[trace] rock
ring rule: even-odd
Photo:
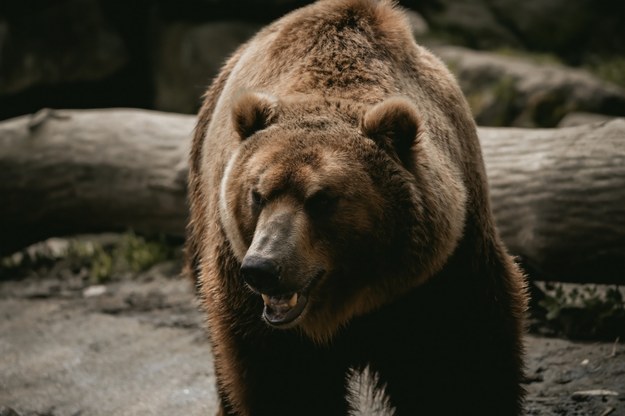
[[[535,62],[525,57],[497,55],[493,53],[473,51],[462,47],[439,46],[434,48],[434,52],[444,60],[457,77],[473,111],[477,124],[489,126],[554,127],[568,113],[581,111],[618,116],[625,115],[625,90],[618,86],[599,80],[588,72],[553,63]]]
[[[8,2],[0,14],[0,119],[37,111],[44,106],[63,108],[138,107],[192,113],[197,109],[200,96],[227,55],[265,23],[310,1],[304,0],[243,0],[235,2],[223,0],[143,0],[138,4],[97,0],[60,0],[55,2]],[[420,39],[430,35],[428,27],[465,44],[481,48],[504,46],[544,50],[550,47],[562,54],[591,54],[596,65],[613,66],[613,71],[622,72],[620,66],[601,54],[613,51],[625,53],[622,31],[624,17],[622,1],[596,5],[587,0],[570,7],[562,0],[545,3],[539,0],[529,0],[521,4],[507,0],[401,0],[402,6],[421,10],[425,18],[411,10],[407,11],[416,37]],[[494,95],[505,102],[515,90],[510,91],[507,78],[491,81],[498,91],[474,97],[485,109],[480,117],[486,124],[499,125],[516,116],[509,103],[499,107]],[[550,96],[538,99],[548,112],[563,98]],[[557,110],[555,121],[550,118],[544,122],[522,121],[518,125],[554,125],[563,114]],[[592,106],[582,106],[574,111],[605,112]],[[593,26],[593,36],[587,36],[589,26]],[[554,94],[566,94],[566,88]]]
[[[487,6],[497,16],[500,23],[510,28],[521,40],[524,45],[532,50],[551,51],[575,61],[583,54],[612,53],[617,55],[625,53],[625,44],[622,40],[625,35],[623,28],[625,24],[625,10],[623,2],[604,2],[600,5],[591,0],[576,1],[573,8],[568,0],[551,0],[547,2],[540,0],[528,0],[521,2],[510,0],[486,0]],[[588,27],[593,27],[591,37],[588,31]]]
[[[522,47],[522,41],[507,27],[499,22],[498,18],[483,0],[431,0],[427,1],[411,1],[401,2],[413,7],[421,13],[434,31],[439,34],[443,34],[445,38],[451,38],[453,43],[480,48],[492,48],[504,45],[518,47]]]
[[[417,38],[421,37],[427,34],[429,30],[429,27],[425,19],[418,13],[412,10],[406,9],[405,12],[408,18],[412,31],[414,37]]]
[[[614,119],[614,117],[601,114],[592,113],[584,112],[573,112],[565,115],[559,123],[557,127],[570,127],[588,124],[604,122]]]
[[[267,23],[295,9],[313,2],[310,0],[210,0],[143,0],[151,4],[157,3],[159,7],[159,14],[166,19],[185,21],[210,21],[240,19]]]
[[[123,66],[127,60],[127,51],[120,35],[113,30],[108,23],[99,2],[95,0],[61,0],[63,1],[41,3],[41,7],[33,7],[27,3],[16,4],[9,8],[5,16],[0,18],[0,94],[13,94],[36,86],[98,80],[112,74]]]
[[[414,0],[402,2],[409,6],[413,6],[422,13],[435,31],[442,32],[457,43],[481,49],[505,46],[522,47],[533,50],[554,52],[574,62],[585,55],[606,54],[618,55],[625,53],[625,45],[623,41],[625,21],[625,3],[616,1],[598,4],[590,0],[577,1],[574,8],[565,0],[554,0],[547,2],[540,0],[529,0],[522,2],[510,0],[434,0],[418,1]],[[588,31],[588,27],[592,27],[592,37]]]
[[[260,28],[260,24],[232,21],[230,22],[217,22],[200,25],[194,25],[183,23],[176,23],[168,26],[163,30],[161,43],[156,51],[155,86],[155,108],[160,110],[187,113],[195,113],[201,103],[201,97],[229,54],[233,52],[238,46],[252,36]]]
[[[83,292],[83,297],[88,298],[92,297],[96,297],[104,295],[107,291],[107,287],[103,285],[94,285],[86,288]]]

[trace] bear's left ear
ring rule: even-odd
[[[234,129],[242,139],[246,139],[256,132],[266,128],[275,121],[278,104],[278,99],[268,94],[256,92],[246,92],[235,99],[232,109],[232,117]]]
[[[362,121],[362,130],[365,135],[373,139],[380,146],[389,150],[394,150],[403,164],[407,166],[413,163],[412,158],[412,148],[416,141],[421,127],[421,122],[416,108],[411,102],[404,98],[394,97],[377,104],[367,110]]]

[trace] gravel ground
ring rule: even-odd
[[[100,286],[87,286],[84,278],[70,272],[13,279],[0,277],[0,416],[164,415],[212,415],[217,410],[211,355],[190,283],[176,277],[179,269],[176,263],[163,263],[146,272]],[[527,415],[590,415],[594,416],[625,415],[625,345],[621,343],[579,343],[562,339],[527,336]],[[378,414],[365,407],[357,414]]]

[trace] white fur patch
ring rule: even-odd
[[[233,167],[238,157],[239,151],[237,148],[227,164],[222,177],[220,185],[219,200],[219,212],[221,221],[227,237],[237,259],[241,262],[245,255],[247,248],[239,231],[236,220],[233,216],[231,210],[228,205],[227,194],[228,184]]]
[[[349,416],[392,416],[396,413],[389,403],[388,398],[384,390],[376,388],[377,380],[377,375],[371,372],[370,368],[366,367],[363,371],[359,371],[351,370],[348,376],[348,400],[353,409]]]

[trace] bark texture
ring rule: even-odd
[[[0,253],[7,253],[50,236],[131,228],[140,233],[160,233],[182,235],[185,227],[187,208],[185,203],[187,158],[194,118],[189,116],[125,109],[105,110],[43,110],[31,117],[25,116],[0,123]]]
[[[139,233],[160,233],[183,237],[187,214],[186,197],[187,154],[195,118],[191,116],[130,109],[104,110],[44,110],[32,116],[25,116],[0,123],[0,254],[7,254],[49,236],[132,229]],[[494,212],[502,236],[512,253],[519,256],[534,278],[583,282],[625,282],[625,118],[606,122],[560,129],[479,128],[479,133],[490,183]]]
[[[580,282],[625,282],[625,118],[605,122],[560,129],[535,129],[480,128],[479,132],[489,179],[494,213],[500,232],[510,251],[521,258],[529,274],[549,280],[564,280]]]

